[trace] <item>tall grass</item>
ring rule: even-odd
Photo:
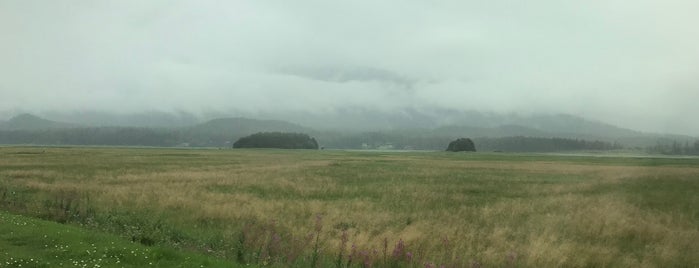
[[[193,250],[243,263],[279,266],[351,267],[608,266],[699,266],[699,210],[699,159],[653,159],[574,157],[535,155],[416,153],[382,153],[319,151],[128,149],[82,148],[0,148],[0,205],[5,209],[28,215],[110,231],[144,244],[170,244],[185,250]]]

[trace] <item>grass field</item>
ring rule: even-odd
[[[480,267],[561,267],[699,267],[699,159],[568,156],[474,153],[411,152],[407,153],[345,151],[222,150],[0,147],[0,206],[6,211],[112,233],[141,244],[174,247],[181,250],[202,252],[227,261],[260,265],[307,267],[367,266],[382,267]]]
[[[170,248],[161,246],[149,247],[136,243],[129,242],[117,236],[71,226],[0,212],[0,267],[149,267],[234,267],[230,262],[198,254],[180,252]]]

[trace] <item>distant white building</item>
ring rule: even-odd
[[[377,147],[377,149],[382,150],[389,150],[394,149],[394,145],[391,143],[386,143],[384,144],[383,144]]]

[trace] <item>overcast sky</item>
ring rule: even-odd
[[[541,113],[568,113],[641,130],[699,135],[699,0],[627,0],[533,1],[511,0],[475,1],[466,0],[442,1],[393,0],[371,1],[283,0],[227,1],[90,1],[0,0],[0,111],[99,110],[126,112],[181,109],[194,112],[213,110],[276,111],[304,110],[326,112],[338,107],[364,107],[386,109],[439,107],[496,112]]]

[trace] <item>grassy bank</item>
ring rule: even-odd
[[[203,255],[179,252],[170,248],[158,246],[150,247],[128,241],[120,237],[76,227],[7,213],[0,211],[0,267],[235,267],[234,263],[224,261]]]
[[[0,196],[3,210],[118,234],[126,239],[148,245],[165,245],[187,251],[196,251],[240,263],[287,265],[305,267],[315,264],[320,267],[362,265],[423,267],[427,264],[454,266],[699,266],[699,194],[699,159],[687,159],[491,154],[412,153],[323,151],[130,149],[90,148],[0,148]]]

